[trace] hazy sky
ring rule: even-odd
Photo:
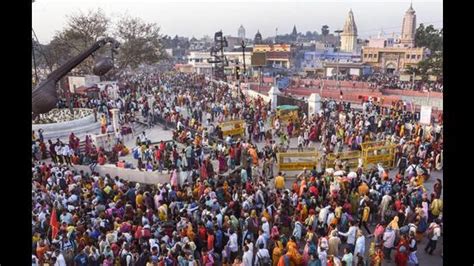
[[[67,15],[82,11],[100,8],[109,16],[113,18],[125,13],[141,17],[144,21],[155,22],[160,26],[163,34],[192,37],[213,36],[214,32],[222,29],[225,35],[237,36],[238,28],[242,23],[246,30],[246,37],[252,38],[259,29],[264,38],[275,35],[275,29],[278,28],[278,34],[290,33],[295,24],[298,32],[315,31],[319,33],[322,25],[327,24],[331,32],[337,29],[342,29],[348,11],[352,8],[360,37],[367,37],[376,35],[382,28],[385,33],[401,32],[402,17],[412,1],[416,13],[418,23],[428,23],[440,28],[443,20],[443,9],[441,0],[399,0],[395,1],[339,0],[281,0],[277,1],[259,0],[190,1],[176,0],[80,0],[36,0],[32,5],[32,25],[41,43],[48,43],[54,34],[65,26]]]

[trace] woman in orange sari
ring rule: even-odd
[[[295,238],[292,236],[288,242],[287,245],[286,250],[287,248],[287,254],[290,258],[290,261],[295,265],[301,265],[302,263],[302,256],[298,251],[298,250]]]
[[[278,263],[283,253],[283,245],[280,240],[275,240],[275,246],[272,252],[272,264],[273,266],[277,266]]]

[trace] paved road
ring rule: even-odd
[[[442,253],[443,239],[438,241],[437,248],[432,255],[426,254],[423,250],[428,242],[425,237],[418,245],[418,253],[417,253],[420,265],[433,265],[435,266],[443,264],[441,254]],[[144,129],[149,139],[153,142],[164,140],[170,140],[172,137],[172,129],[164,130],[161,125],[157,125],[149,129]],[[430,194],[433,190],[433,186],[437,178],[443,179],[443,171],[435,171],[431,173],[431,177],[425,182],[425,186]],[[287,172],[286,186],[289,188],[293,184],[294,178],[299,172]],[[135,143],[135,137],[128,137],[125,141],[126,147],[134,147]],[[131,155],[120,158],[122,158],[129,162],[136,164],[136,162]],[[290,147],[296,147],[297,139],[293,137],[290,141]],[[366,239],[366,251],[368,252],[371,239]],[[390,176],[396,175],[398,169],[392,169],[390,172]],[[255,143],[261,150],[264,146],[264,142]],[[389,263],[384,261],[382,265],[396,265],[393,261]],[[369,226],[372,233],[375,226]],[[392,259],[394,258],[395,252],[392,250]],[[317,150],[320,146],[320,143],[316,143]],[[278,172],[275,165],[274,173]],[[366,233],[365,228],[363,233]]]

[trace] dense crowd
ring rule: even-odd
[[[112,151],[95,147],[88,136],[85,142],[85,150],[81,151],[78,138],[72,133],[67,144],[58,140],[46,146],[41,132],[33,132],[32,226],[33,258],[40,265],[47,262],[51,265],[366,265],[381,265],[383,260],[394,260],[397,265],[418,265],[418,245],[426,237],[423,246],[432,255],[442,231],[442,182],[438,179],[430,194],[423,184],[432,171],[442,171],[442,124],[421,126],[412,114],[401,107],[382,108],[375,102],[365,102],[362,110],[354,110],[348,104],[326,101],[318,114],[307,115],[301,112],[296,119],[286,121],[273,112],[261,98],[252,99],[234,92],[225,84],[209,81],[199,75],[167,72],[158,74],[134,73],[120,76],[118,99],[112,99],[104,91],[100,99],[75,98],[84,105],[95,107],[108,132],[115,135]],[[299,151],[318,145],[325,155],[331,152],[360,149],[363,142],[382,140],[396,145],[396,165],[399,174],[392,175],[380,165],[366,170],[360,166],[353,170],[341,159],[326,167],[326,163],[301,171],[289,186],[290,176],[273,170],[277,151],[298,147]],[[136,146],[129,150],[124,146],[122,132],[114,132],[109,122],[111,107],[120,109],[120,126],[125,127],[142,120],[150,127],[165,123],[174,129],[174,141],[152,144],[144,132],[137,134]],[[120,167],[134,167],[119,157],[132,152],[140,170],[168,170],[170,182],[150,185],[127,182],[125,177],[102,176],[94,171],[95,164],[116,163]],[[219,122],[238,119],[246,120],[245,133],[239,137],[226,136]],[[74,170],[74,164],[91,164],[92,173]],[[51,156],[52,162],[43,160]]]
[[[393,89],[412,90],[425,92],[430,91],[439,92],[443,92],[443,81],[421,81],[421,80],[413,82],[411,81],[401,81],[399,76],[393,75],[375,75],[368,78],[368,82],[370,83],[370,86],[375,87],[379,89]]]

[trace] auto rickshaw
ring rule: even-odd
[[[299,108],[298,106],[290,105],[281,105],[276,107],[276,113],[274,117],[273,116],[273,120],[277,117],[279,117],[281,125],[286,125],[290,120],[294,122],[298,120],[298,114]]]

